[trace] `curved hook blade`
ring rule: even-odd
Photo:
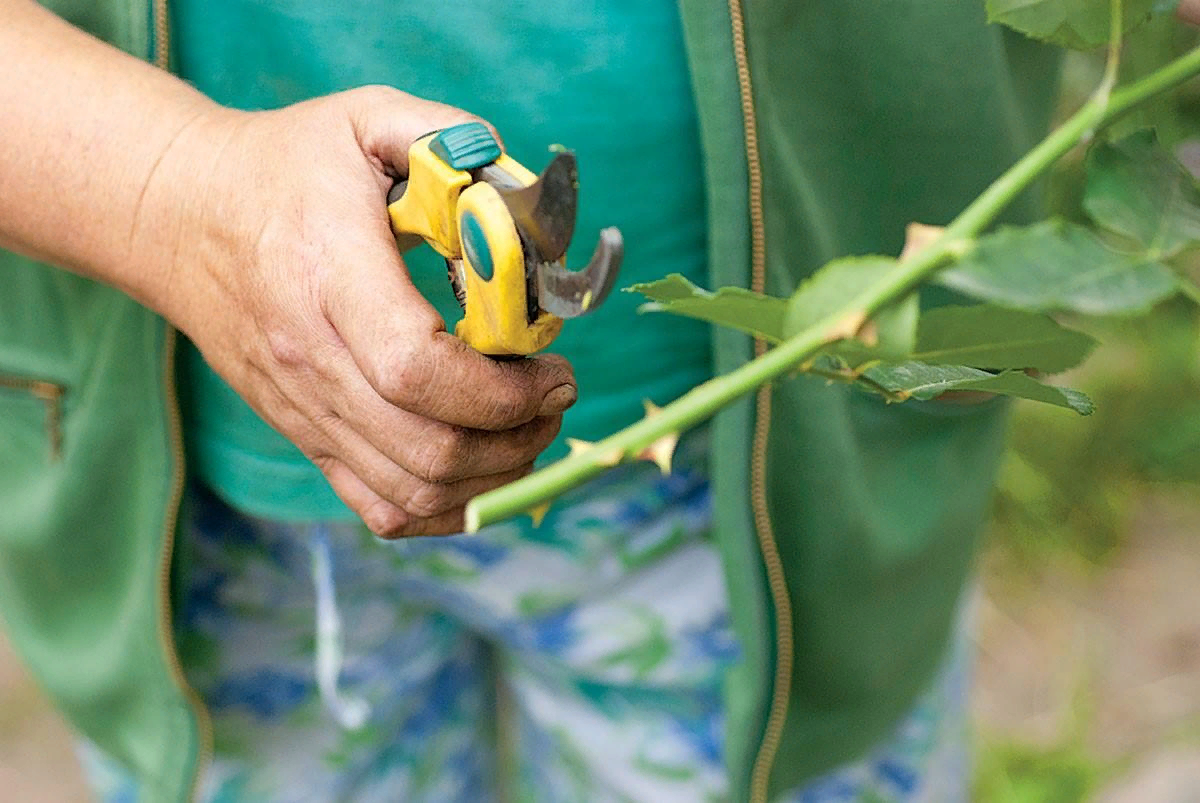
[[[587,313],[601,304],[615,284],[623,255],[623,238],[618,228],[610,227],[601,230],[598,243],[591,259],[586,267],[579,271],[569,271],[561,264],[553,262],[543,262],[537,269],[538,295],[538,305],[547,312],[561,318],[573,318]]]

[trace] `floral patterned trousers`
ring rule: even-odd
[[[202,781],[200,799],[215,802],[477,803],[499,801],[704,803],[729,797],[722,759],[721,683],[724,670],[737,656],[718,554],[709,539],[710,507],[703,436],[685,439],[670,477],[650,465],[623,466],[559,502],[538,529],[526,521],[495,525],[476,535],[383,542],[351,523],[296,524],[256,519],[233,510],[205,488],[190,487],[183,522],[184,605],[178,618],[178,637],[186,674],[213,714],[214,758]],[[888,743],[862,759],[781,797],[780,802],[966,800],[966,652],[958,649],[938,681]],[[136,780],[91,745],[80,745],[86,771],[102,801],[141,801]]]

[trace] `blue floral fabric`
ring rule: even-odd
[[[670,477],[649,465],[622,467],[558,503],[540,528],[518,521],[494,526],[477,535],[383,542],[353,524],[284,524],[240,515],[202,487],[190,488],[183,526],[184,569],[178,637],[186,674],[213,714],[215,754],[199,796],[210,803],[333,801],[439,803],[490,801],[723,801],[729,796],[722,762],[721,682],[725,668],[737,657],[719,558],[709,539],[710,505],[702,436],[685,440]],[[959,655],[891,741],[867,758],[780,798],[780,803],[851,801],[950,801],[966,798],[965,657]],[[322,685],[314,660],[319,639],[313,569],[316,555],[328,561],[342,657],[335,690]],[[137,782],[93,747],[82,747],[85,766],[101,801],[139,801]],[[362,721],[338,715],[350,705],[361,706]]]

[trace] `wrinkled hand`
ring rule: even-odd
[[[524,475],[558,432],[562,412],[575,401],[577,390],[567,361],[551,356],[501,362],[484,357],[447,332],[443,320],[415,288],[395,247],[384,202],[394,178],[406,172],[408,145],[429,131],[473,119],[464,112],[381,87],[368,87],[268,112],[212,111],[197,119],[172,143],[148,185],[133,239],[135,249],[156,244],[172,255],[167,288],[155,306],[193,340],[209,362],[267,422],[292,441],[322,470],[336,492],[377,534],[388,537],[460,531],[467,499]]]

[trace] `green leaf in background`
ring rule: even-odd
[[[975,248],[959,262],[939,275],[938,283],[983,301],[1030,311],[1064,310],[1093,315],[1125,315],[1145,312],[1180,289],[1178,279],[1170,269],[1150,257],[1113,251],[1086,229],[1078,225],[1052,220],[1021,228],[1004,228],[979,240]]]
[[[920,314],[920,299],[916,292],[909,294],[906,298],[879,311],[870,322],[876,341],[873,351],[882,359],[897,360],[907,358],[912,352],[916,345]]]
[[[1159,145],[1153,131],[1141,131],[1114,143],[1099,142],[1090,149],[1087,162],[1087,177],[1083,205],[1088,214],[1098,225],[1135,241],[1153,257],[1169,257],[1184,249],[1200,244],[1200,189],[1191,175],[1174,157]]]
[[[639,292],[652,300],[643,306],[640,311],[662,311],[702,320],[760,336],[777,344],[783,339],[784,321],[787,305],[785,300],[734,287],[724,287],[713,293],[698,287],[680,274],[672,274],[662,279],[625,288],[626,292]]]
[[[784,336],[789,337],[807,329],[818,323],[840,308],[851,302],[869,286],[879,280],[897,266],[896,259],[880,256],[842,258],[829,262],[801,284],[787,303],[787,309],[783,330]]]
[[[853,367],[860,366],[869,361],[880,360],[897,361],[909,358],[916,344],[920,308],[918,294],[912,293],[904,299],[881,310],[864,326],[859,339],[852,338],[841,341],[829,347],[826,353],[834,354]]]
[[[1046,385],[1018,370],[1011,370],[996,374],[962,365],[934,365],[911,361],[873,366],[863,373],[863,377],[889,393],[900,397],[928,400],[950,391],[980,391],[1032,400],[1070,409],[1083,415],[1091,414],[1095,407],[1085,395],[1077,391]]]
[[[988,21],[1002,23],[1034,38],[1078,50],[1090,50],[1105,44],[1110,40],[1110,0],[987,0]],[[1173,12],[1178,0],[1125,0],[1122,17],[1123,32],[1127,33],[1148,20],[1153,14]]]
[[[920,319],[917,342],[910,359],[925,363],[947,363],[985,369],[1033,369],[1045,373],[1057,373],[1080,365],[1097,343],[1089,335],[1063,327],[1045,315],[987,305],[941,307],[929,310]]]

